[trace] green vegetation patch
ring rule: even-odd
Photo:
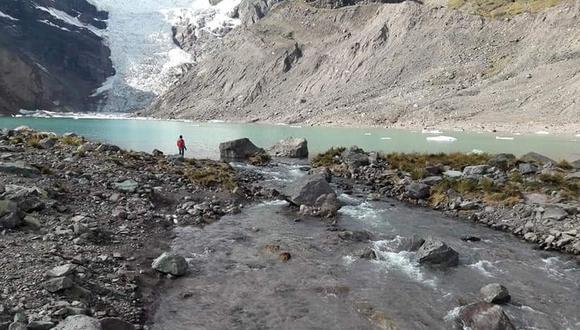
[[[232,192],[238,186],[234,169],[229,164],[221,162],[209,162],[204,164],[200,163],[195,163],[192,168],[186,169],[184,173],[185,175],[192,183],[203,187],[210,188],[224,189]]]
[[[487,164],[491,157],[489,154],[477,154],[455,153],[446,154],[444,153],[432,154],[410,153],[390,153],[383,156],[382,157],[386,159],[392,169],[396,169],[413,174],[417,174],[428,166],[432,166],[439,165],[448,166],[455,169],[462,169],[467,166]]]
[[[560,0],[517,0],[513,1],[507,0],[448,0],[448,7],[451,9],[463,9],[473,14],[488,17],[492,17],[497,18],[513,16],[526,12],[531,13],[537,13],[554,6],[560,3]]]
[[[311,163],[313,167],[331,167],[340,163],[336,158],[340,156],[346,149],[342,147],[335,148],[333,147],[325,152],[317,155],[312,159]]]

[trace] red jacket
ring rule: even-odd
[[[177,142],[177,147],[180,148],[185,148],[185,143],[184,139],[178,139]]]

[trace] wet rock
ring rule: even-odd
[[[481,238],[474,236],[463,236],[465,237],[461,237],[461,240],[465,242],[480,242],[481,240]]]
[[[520,157],[519,161],[522,162],[534,163],[542,165],[542,164],[546,164],[550,163],[555,164],[556,162],[550,158],[535,152],[530,152]]]
[[[522,163],[518,165],[518,171],[522,174],[524,175],[533,174],[537,173],[539,169],[537,165],[533,163]]]
[[[562,208],[557,206],[549,206],[544,209],[544,213],[543,214],[542,219],[547,220],[551,220],[560,221],[568,217],[568,213]]]
[[[464,176],[480,176],[484,175],[488,173],[490,169],[490,165],[478,165],[474,166],[468,166],[464,168],[463,173]]]
[[[430,195],[430,189],[431,189],[429,185],[422,183],[418,183],[414,182],[405,187],[405,189],[408,195],[413,198],[418,199],[425,199],[429,197]]]
[[[104,330],[101,325],[101,323],[97,319],[84,315],[76,315],[74,316],[70,316],[56,326],[55,330]]]
[[[186,273],[188,268],[188,264],[184,257],[177,255],[169,253],[164,253],[156,259],[154,261],[152,264],[152,268],[162,273],[166,274],[170,274],[176,276],[181,276]]]
[[[377,258],[376,252],[373,249],[369,248],[365,248],[359,255],[360,258],[363,259],[372,260],[376,260]]]
[[[8,330],[27,330],[27,325],[25,323],[19,322],[14,322],[9,325]]]
[[[365,231],[343,231],[338,233],[338,237],[342,239],[347,241],[360,242],[369,241],[371,238],[371,234]]]
[[[417,235],[413,235],[409,237],[402,237],[397,247],[397,250],[402,251],[418,251],[425,242],[425,240]]]
[[[219,145],[220,155],[220,159],[224,161],[230,162],[241,161],[245,161],[254,156],[261,154],[265,154],[264,149],[259,148],[252,143],[247,137],[240,139],[224,142]]]
[[[16,162],[8,163],[0,162],[0,173],[12,174],[31,178],[37,177],[40,175],[40,171],[36,168],[32,167],[28,165],[23,162]]]
[[[271,147],[268,151],[269,154],[276,157],[299,158],[308,158],[308,148],[306,139],[300,138],[289,138],[280,141]]]
[[[514,330],[515,328],[508,317],[500,306],[482,302],[472,304],[462,307],[456,320],[459,329],[463,329],[468,328],[472,330]]]
[[[333,192],[329,194],[323,195],[318,198],[315,205],[319,207],[319,216],[328,218],[335,217],[338,213],[338,212],[342,205],[341,204],[337,197]]]
[[[419,263],[424,264],[452,267],[450,266],[457,266],[459,262],[459,256],[457,252],[448,246],[443,242],[432,238],[428,238],[418,251],[416,256]]]
[[[356,146],[352,146],[347,149],[342,153],[341,157],[346,165],[352,168],[357,168],[368,165],[370,164],[369,160],[369,156],[360,148]]]
[[[511,298],[507,288],[502,285],[497,283],[493,283],[485,286],[480,289],[480,295],[483,301],[489,303],[498,304],[507,303]]]
[[[516,161],[516,157],[512,154],[504,153],[494,155],[488,162],[488,165],[504,170],[504,171],[511,167]]]
[[[106,318],[100,319],[100,323],[102,328],[102,330],[135,330],[135,326],[118,318],[115,318],[110,317]]]
[[[124,180],[126,181],[115,183],[114,184],[114,188],[119,191],[121,192],[128,193],[134,193],[137,189],[139,185],[136,181],[132,180]]]
[[[316,175],[309,175],[299,180],[288,189],[286,199],[291,203],[298,206],[303,205],[314,206],[320,196],[330,194],[334,194],[334,191],[323,175],[318,174]]]
[[[27,329],[30,330],[47,330],[52,329],[56,326],[55,325],[53,322],[43,321],[32,321],[27,325]]]
[[[52,293],[56,293],[64,290],[72,288],[74,284],[72,280],[68,277],[58,277],[47,281],[44,284],[44,288],[48,291]]]
[[[9,229],[14,229],[22,224],[22,220],[19,208],[18,209],[18,204],[12,201],[6,200],[0,200],[0,228]]]
[[[66,264],[64,265],[58,266],[51,269],[47,274],[50,277],[62,277],[70,275],[74,273],[78,266],[74,264]]]
[[[56,140],[52,138],[45,138],[41,140],[40,140],[38,144],[41,149],[52,149],[56,144]]]

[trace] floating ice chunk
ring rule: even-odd
[[[471,152],[471,154],[480,155],[485,153],[484,151],[477,149],[473,149]]]
[[[422,130],[421,133],[424,134],[442,134],[443,132],[439,130]]]
[[[535,132],[535,134],[540,135],[549,135],[550,133],[551,132],[543,131],[539,131]]]
[[[514,140],[514,137],[497,136],[496,136],[495,139],[498,140]]]
[[[457,138],[446,136],[436,136],[434,137],[427,137],[426,139],[427,141],[436,142],[453,142],[457,141]]]
[[[392,138],[390,137],[382,137],[379,139],[384,140],[392,140]]]
[[[368,132],[363,134],[366,136],[370,136],[373,134]]]

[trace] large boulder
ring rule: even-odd
[[[280,141],[271,147],[268,151],[270,155],[275,157],[298,158],[308,158],[308,148],[306,139],[302,138],[289,138]]]
[[[181,256],[174,254],[168,253],[164,253],[156,259],[154,261],[152,264],[152,268],[160,272],[165,274],[169,274],[175,276],[181,276],[186,274],[188,268],[188,264],[185,258]]]
[[[429,237],[417,252],[416,256],[419,263],[440,266],[445,266],[449,267],[453,266],[457,266],[459,262],[459,257],[458,253],[443,242]]]
[[[23,162],[16,162],[8,163],[0,162],[0,173],[12,174],[21,176],[26,177],[32,178],[36,177],[40,175],[40,171],[36,168],[32,167],[28,165]]]
[[[480,293],[482,300],[488,303],[500,304],[508,302],[511,298],[509,292],[506,287],[500,284],[496,283],[492,283],[481,288]]]
[[[560,221],[568,217],[568,213],[562,207],[556,206],[549,206],[547,207],[546,207],[543,214],[542,219],[547,220],[551,220]]]
[[[100,144],[95,150],[98,152],[117,152],[121,150],[121,148],[115,145],[103,143],[104,144]]]
[[[68,317],[62,322],[57,325],[53,330],[104,330],[101,325],[100,321],[94,318],[84,315],[75,315]]]
[[[397,250],[402,251],[418,251],[425,242],[425,240],[417,235],[413,234],[415,235],[413,235],[409,237],[403,237],[401,238],[399,243],[397,246]]]
[[[245,161],[257,155],[265,154],[264,149],[260,148],[255,145],[247,138],[240,139],[224,142],[219,145],[220,155],[220,159],[224,161],[230,162],[241,161]]]
[[[329,184],[324,176],[320,174],[315,174],[306,176],[299,180],[289,187],[286,196],[287,201],[297,206],[304,205],[311,206],[315,206],[316,202],[321,196],[335,193],[331,186]]]
[[[504,171],[511,167],[516,161],[516,157],[512,154],[506,153],[501,153],[494,156],[488,161],[488,165],[504,170]]]
[[[102,330],[134,330],[135,326],[118,318],[108,317],[100,320]]]
[[[52,149],[56,144],[56,140],[53,138],[45,138],[41,140],[38,142],[40,148],[45,149]]]
[[[409,196],[416,199],[425,199],[429,197],[431,193],[431,189],[429,185],[422,183],[413,182],[404,188]]]
[[[500,306],[483,302],[479,302],[462,307],[456,320],[457,324],[457,329],[486,330],[514,330],[515,328],[508,317]]]
[[[64,290],[72,288],[74,284],[72,280],[68,277],[67,276],[63,276],[61,277],[57,277],[49,280],[44,283],[44,288],[48,291],[52,293],[56,293]]]
[[[338,199],[335,193],[331,193],[329,194],[323,195],[318,198],[315,204],[319,209],[319,216],[328,218],[335,217],[342,206],[341,202]]]
[[[463,173],[464,176],[480,176],[484,175],[488,173],[490,169],[490,165],[478,165],[474,166],[468,166],[464,168]]]
[[[532,163],[541,164],[546,164],[550,163],[555,164],[556,162],[552,159],[543,155],[534,152],[530,152],[520,157],[519,161],[522,162]]]
[[[363,166],[369,165],[370,163],[368,154],[364,152],[364,150],[356,146],[352,146],[341,153],[341,157],[348,166],[352,168],[357,168]]]
[[[530,174],[534,174],[538,172],[539,168],[535,163],[520,163],[518,166],[518,170],[521,174],[525,175]]]
[[[0,229],[14,229],[22,224],[22,218],[21,213],[18,207],[18,204],[12,201],[6,200],[0,200]]]

